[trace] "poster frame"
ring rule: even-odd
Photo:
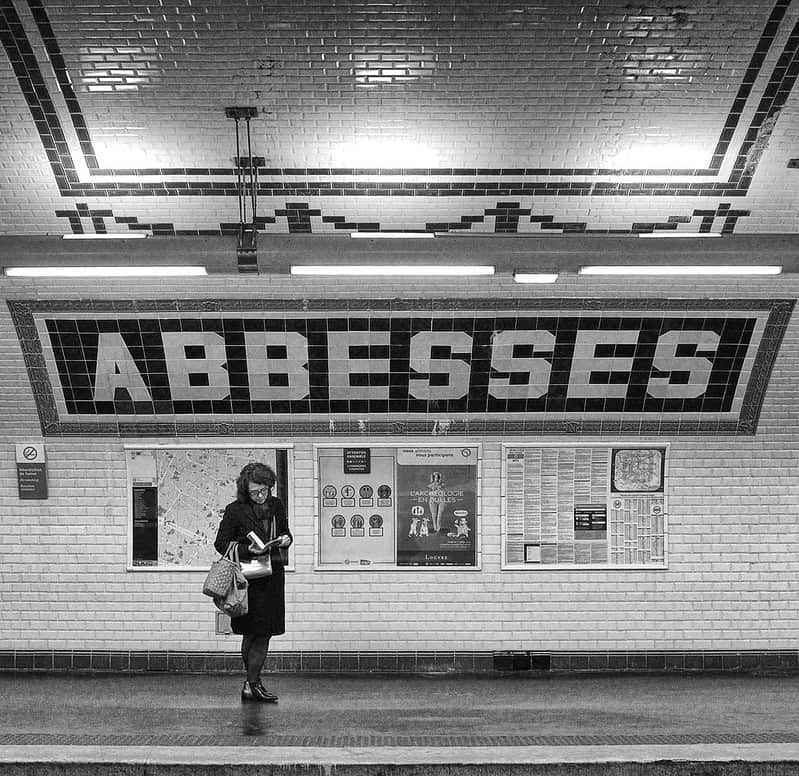
[[[126,474],[126,571],[135,573],[150,572],[161,573],[165,572],[192,573],[207,572],[208,566],[138,566],[133,564],[133,485],[130,469],[127,462],[127,452],[134,450],[148,450],[152,451],[165,450],[229,450],[243,449],[286,450],[287,456],[286,488],[288,499],[287,517],[291,531],[295,533],[294,518],[296,497],[294,483],[294,444],[284,442],[266,443],[253,441],[249,444],[240,442],[232,443],[128,443],[123,444]],[[284,569],[288,572],[295,571],[293,546],[288,549],[288,563]],[[227,503],[236,497],[231,493]]]
[[[663,572],[669,569],[669,469],[671,457],[671,442],[659,439],[649,440],[598,440],[582,439],[566,442],[549,442],[524,440],[515,442],[503,441],[501,445],[500,504],[500,571],[543,573],[553,572],[600,571],[610,572],[629,571]],[[596,448],[608,448],[610,457],[610,465],[608,469],[607,496],[609,502],[618,492],[612,490],[613,466],[613,449],[664,449],[664,457],[662,474],[664,509],[664,544],[663,563],[653,564],[632,563],[628,564],[575,564],[509,563],[507,559],[507,506],[508,502],[507,481],[507,449],[512,448],[561,448],[572,449],[585,447]]]
[[[346,438],[327,442],[314,443],[312,447],[313,467],[313,568],[314,572],[333,573],[342,572],[348,574],[355,572],[370,573],[397,572],[401,573],[420,572],[472,573],[482,571],[482,540],[484,520],[482,498],[482,486],[483,442],[469,439],[461,439],[457,441],[440,441],[427,438],[399,440],[395,438],[378,439]],[[459,448],[468,447],[477,449],[477,456],[475,480],[475,495],[477,523],[475,533],[475,564],[471,566],[441,565],[418,566],[412,565],[398,565],[396,561],[392,564],[369,565],[351,564],[321,564],[321,487],[319,467],[319,451],[323,449],[338,449],[347,447],[360,448],[367,447],[371,450],[378,448]]]

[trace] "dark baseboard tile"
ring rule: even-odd
[[[616,651],[545,652],[518,650],[489,652],[445,651],[301,651],[269,653],[266,669],[275,673],[301,673],[498,674],[535,675],[543,673],[665,673],[736,672],[742,673],[799,672],[799,650]],[[0,650],[0,672],[9,673],[45,672],[178,673],[241,673],[241,661],[238,652],[87,650]]]

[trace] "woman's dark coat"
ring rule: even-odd
[[[284,567],[287,562],[287,548],[271,548],[271,559],[273,572],[271,576],[249,580],[248,600],[248,615],[230,619],[233,633],[264,636],[285,634],[285,616]],[[233,502],[226,507],[213,545],[220,554],[224,554],[231,540],[237,542],[240,561],[249,561],[253,556],[249,550],[250,541],[246,535],[252,530],[265,543],[278,536],[285,534],[292,538],[283,504],[279,499],[269,496],[264,505],[275,524],[273,536],[268,536],[251,503]]]

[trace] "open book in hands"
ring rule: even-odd
[[[250,540],[249,550],[253,554],[263,554],[270,548],[277,545],[282,541],[282,537],[276,538],[266,543],[263,542],[253,530],[246,535]]]

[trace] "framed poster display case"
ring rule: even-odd
[[[613,443],[547,444],[502,444],[502,569],[654,569],[667,567],[667,537],[668,445],[661,443]]]
[[[128,571],[207,570],[218,555],[213,545],[225,506],[236,499],[236,481],[243,467],[249,462],[258,461],[270,466],[278,478],[273,493],[283,502],[292,526],[293,494],[291,483],[292,449],[290,445],[265,445],[205,444],[177,445],[125,445],[128,503]],[[293,554],[289,549],[289,568],[293,567]]]
[[[480,476],[481,446],[472,444],[337,444],[315,446],[316,520],[315,565],[317,569],[356,570],[371,569],[480,568]]]

